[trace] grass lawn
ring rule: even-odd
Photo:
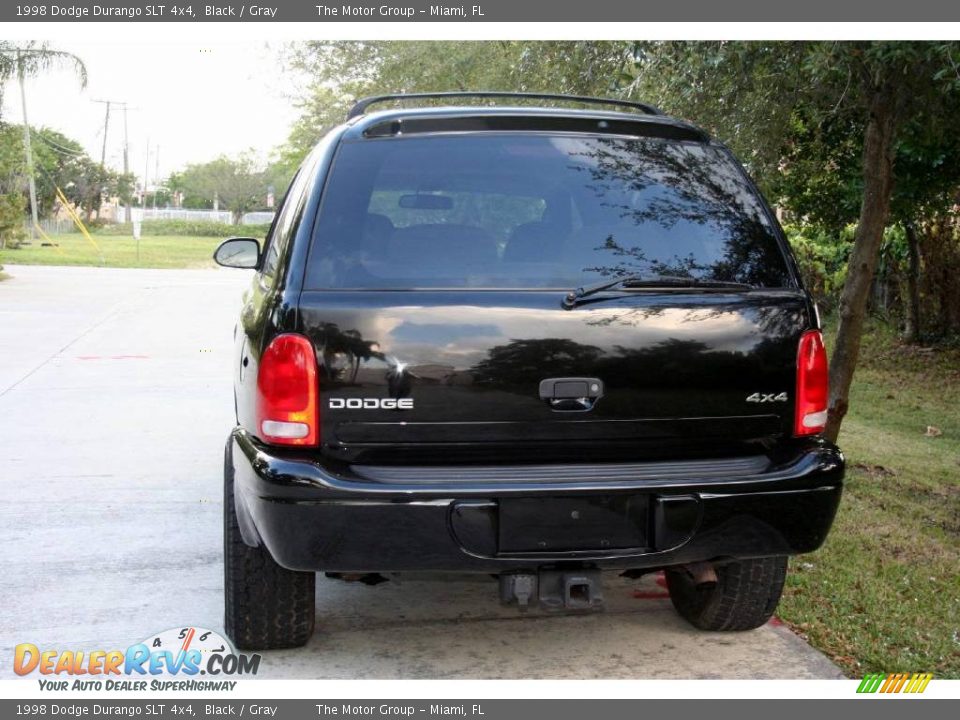
[[[118,267],[173,268],[213,267],[212,254],[222,238],[179,236],[143,236],[140,241],[140,253],[138,261],[136,240],[131,237],[93,235],[94,242],[98,245],[103,256],[85,237],[77,232],[52,237],[59,247],[42,247],[39,242],[12,250],[0,250],[0,265],[28,264],[33,265],[72,265]]]
[[[929,352],[900,345],[889,329],[873,324],[866,335],[852,393],[851,410],[843,424],[839,441],[848,461],[846,489],[834,528],[824,547],[815,554],[794,558],[779,613],[780,617],[831,657],[853,678],[869,672],[932,672],[937,677],[960,678],[960,349],[951,347]]]

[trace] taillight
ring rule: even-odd
[[[823,430],[827,421],[828,399],[828,367],[826,353],[821,332],[813,330],[804,333],[800,340],[797,358],[796,404],[794,434],[800,436],[817,434]]]
[[[257,435],[265,442],[283,445],[316,445],[319,435],[319,418],[317,410],[317,378],[316,359],[312,344],[306,337],[294,334],[282,334],[273,339],[260,359],[257,381],[256,413]]]

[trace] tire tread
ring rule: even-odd
[[[697,587],[683,569],[668,569],[665,574],[672,603],[680,615],[697,628],[710,631],[742,631],[754,629],[766,623],[774,613],[781,597],[787,570],[787,557],[775,556],[731,562],[716,567],[718,582],[712,587]]]
[[[315,621],[315,573],[288,570],[275,562],[263,545],[254,548],[247,545],[242,539],[234,503],[234,488],[231,452],[232,444],[229,440],[225,451],[224,482],[224,556],[225,632],[238,649],[262,650],[298,647],[307,643],[313,634]]]

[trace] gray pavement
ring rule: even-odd
[[[191,624],[222,631],[221,524],[221,446],[232,423],[231,373],[232,328],[248,273],[222,270],[127,270],[7,266],[11,279],[0,283],[0,639],[0,677],[12,677],[13,645],[23,642],[62,649],[122,648],[160,630]],[[265,653],[260,675],[279,678],[834,678],[842,675],[828,660],[778,623],[742,634],[702,634],[679,620],[655,577],[637,584],[612,575],[607,579],[607,612],[588,616],[522,615],[499,606],[492,579],[407,578],[372,587],[321,578],[318,582],[318,633],[304,650]]]

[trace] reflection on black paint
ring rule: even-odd
[[[564,338],[514,340],[509,343],[491,348],[487,357],[470,369],[478,385],[495,386],[510,386],[525,385],[536,387],[542,379],[560,376],[570,376],[572,368],[588,368],[594,366],[602,353],[600,348],[583,344]]]
[[[336,323],[323,322],[311,327],[306,331],[321,359],[320,365],[321,381],[355,384],[361,364],[375,358],[383,361],[386,357],[379,349],[379,342],[364,340],[360,332],[355,329],[344,331],[340,329]],[[338,361],[337,355],[343,355],[347,362],[346,366]]]

